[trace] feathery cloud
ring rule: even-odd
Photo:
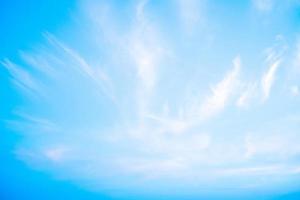
[[[201,118],[205,118],[203,119],[209,118],[215,115],[224,109],[224,108],[232,94],[234,94],[235,90],[237,87],[239,82],[238,79],[239,74],[241,65],[240,57],[236,57],[233,61],[233,65],[234,65],[233,69],[225,75],[224,79],[217,84],[211,89],[212,91],[212,95],[207,98],[201,108],[200,111]]]
[[[31,74],[27,71],[22,68],[22,67],[15,64],[7,59],[5,59],[2,63],[2,65],[6,67],[7,71],[8,70],[12,77],[12,81],[13,81],[15,85],[28,95],[31,97],[42,96],[44,95],[42,88],[41,90],[41,85],[37,83],[37,82]]]
[[[266,71],[261,80],[261,83],[263,95],[263,101],[266,101],[269,97],[271,89],[274,83],[276,77],[276,73],[278,69],[279,65],[280,67],[281,60],[278,60],[276,61],[270,65],[268,70]]]

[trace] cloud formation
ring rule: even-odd
[[[274,0],[252,0],[253,3],[256,9],[260,10],[258,11],[266,12],[272,10],[274,4]]]
[[[214,115],[221,111],[226,105],[226,104],[230,97],[238,87],[238,77],[240,69],[241,62],[239,57],[236,57],[233,61],[233,65],[234,65],[233,69],[229,72],[227,73],[223,80],[219,82],[216,86],[212,87],[211,92],[212,90],[212,95],[206,99],[205,103],[202,106],[200,110],[201,116],[205,118],[209,118]]]
[[[97,188],[126,189],[137,191],[141,188],[182,188],[207,186],[212,189],[220,187],[227,188],[274,186],[273,181],[279,173],[284,183],[286,174],[299,174],[300,163],[295,159],[300,153],[300,149],[296,146],[300,139],[294,130],[299,130],[298,123],[295,119],[279,118],[276,124],[283,124],[283,127],[265,127],[274,117],[268,108],[270,99],[274,104],[281,98],[271,92],[279,88],[274,87],[277,75],[283,70],[285,45],[275,45],[265,51],[265,58],[262,62],[259,53],[252,58],[261,61],[264,71],[257,67],[253,70],[257,76],[251,79],[248,61],[237,53],[219,57],[214,51],[211,56],[205,57],[210,48],[200,46],[202,40],[170,31],[155,20],[157,16],[153,12],[151,1],[140,1],[128,4],[126,13],[130,13],[130,17],[121,18],[112,3],[90,1],[81,5],[82,22],[86,22],[88,31],[73,41],[46,33],[44,46],[33,52],[22,52],[20,64],[16,64],[7,59],[2,62],[18,89],[24,90],[37,98],[33,100],[27,99],[15,113],[18,119],[7,122],[11,127],[24,134],[24,140],[17,147],[16,154],[31,166],[43,169],[55,174],[64,174],[65,178]],[[202,18],[202,1],[179,1],[174,4],[179,23],[183,23],[185,28],[192,32]],[[253,1],[259,10],[268,10],[272,8],[272,1]],[[191,47],[185,43],[196,43],[195,52],[184,53],[182,49]],[[292,86],[291,91],[294,96],[299,95],[298,86]],[[213,44],[216,49],[223,48],[223,44]],[[234,180],[232,184],[227,183],[228,178]],[[70,31],[76,33],[78,26]],[[260,177],[270,180],[266,183]],[[226,67],[230,61],[232,66]]]

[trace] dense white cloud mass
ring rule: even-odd
[[[9,72],[16,87],[24,92],[28,96],[23,106],[16,109],[17,120],[8,121],[9,125],[24,134],[24,140],[16,148],[16,155],[33,167],[41,169],[92,188],[136,192],[158,191],[168,193],[169,189],[178,188],[178,192],[200,193],[197,188],[207,187],[209,191],[219,188],[247,189],[274,188],[289,185],[289,177],[293,176],[300,180],[299,146],[300,142],[298,108],[290,111],[282,107],[288,102],[282,94],[285,90],[278,86],[289,82],[279,72],[290,69],[285,67],[285,45],[277,45],[279,36],[274,35],[275,48],[271,42],[266,46],[260,46],[250,59],[258,61],[249,64],[249,56],[244,61],[245,49],[243,53],[230,51],[220,55],[209,49],[221,49],[225,45],[212,43],[210,48],[203,41],[202,32],[196,40],[196,34],[191,37],[185,32],[193,32],[197,24],[210,19],[206,16],[204,1],[172,1],[177,22],[183,27],[165,27],[163,22],[158,22],[151,1],[134,1],[125,6],[121,13],[114,7],[114,3],[90,1],[82,2],[79,7],[79,20],[87,29],[77,34],[81,26],[75,25],[60,37],[45,33],[45,44],[31,52],[22,52],[20,65],[7,59],[2,62]],[[256,0],[252,1],[259,10],[270,11],[273,5],[271,0]],[[289,92],[296,98],[299,94],[299,87],[291,84]],[[226,40],[225,35],[217,37],[217,42],[222,40]],[[74,34],[74,40],[68,38],[68,33]],[[254,73],[248,69],[252,64]],[[253,64],[262,63],[261,67]]]

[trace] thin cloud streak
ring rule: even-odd
[[[276,75],[276,73],[280,65],[281,61],[282,60],[278,60],[276,61],[270,65],[269,69],[265,73],[262,78],[261,81],[262,90],[263,94],[263,101],[265,101],[269,98],[272,87],[275,81]]]
[[[5,59],[2,63],[2,65],[6,67],[7,71],[8,70],[12,77],[12,80],[16,86],[22,90],[25,94],[29,95],[29,97],[43,96],[43,91],[40,86],[30,73],[22,68],[22,67],[15,64],[7,59]]]

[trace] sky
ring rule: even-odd
[[[218,0],[172,0],[168,1],[150,0],[82,0],[74,1],[0,0],[0,7],[0,168],[0,199],[8,200],[23,199],[80,199],[141,200],[159,199],[220,200],[231,199],[295,200],[300,199],[300,0]]]

